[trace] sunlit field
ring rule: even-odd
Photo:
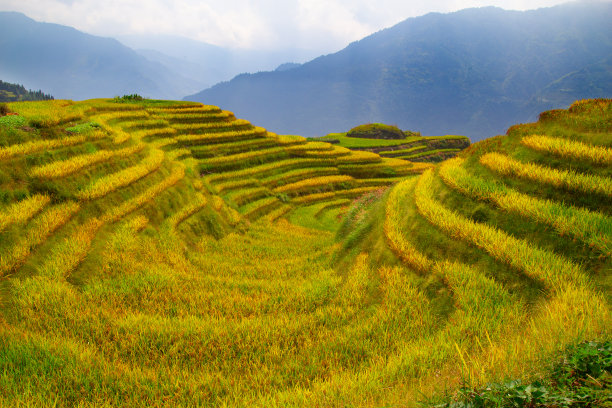
[[[374,407],[433,406],[458,397],[457,391],[520,379],[524,383],[546,380],[549,366],[566,348],[586,341],[609,341],[611,332],[612,240],[612,100],[577,101],[568,110],[544,112],[537,123],[512,126],[506,135],[480,141],[440,164],[418,163],[295,136],[274,134],[217,107],[187,102],[101,99],[80,102],[62,101],[11,103],[7,107],[18,115],[0,117],[0,406],[157,407]],[[399,152],[404,155],[420,153],[418,147]]]

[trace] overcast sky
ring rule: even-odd
[[[297,48],[328,52],[334,51],[379,30],[393,25],[409,17],[419,16],[431,12],[449,12],[465,8],[492,5],[513,10],[524,10],[550,6],[567,2],[563,0],[294,0],[0,0],[0,11],[19,11],[38,21],[51,22],[71,26],[88,33],[111,37],[132,34],[173,34],[225,47],[260,49],[280,49]]]

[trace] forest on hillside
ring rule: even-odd
[[[10,83],[0,80],[0,102],[32,101],[53,100],[53,96],[49,94],[45,94],[42,90],[32,91],[34,90],[27,90],[23,85]]]

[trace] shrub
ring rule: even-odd
[[[372,124],[366,124],[358,126],[352,129],[347,133],[347,137],[367,138],[376,139],[403,139],[407,137],[400,129],[395,126],[392,126],[379,123],[374,123]]]
[[[141,101],[145,99],[146,98],[144,98],[138,94],[131,94],[129,95],[124,95],[121,97],[117,96],[114,98],[114,102],[122,103],[126,102]]]

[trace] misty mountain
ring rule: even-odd
[[[43,89],[58,98],[81,99],[116,96],[126,94],[138,93],[148,97],[167,98],[179,98],[192,91],[204,83],[182,77],[160,64],[149,60],[113,39],[93,36],[65,26],[37,22],[20,13],[12,12],[0,12],[0,78],[7,81],[21,83],[30,88]]]
[[[566,107],[575,99],[612,96],[612,3],[571,3],[565,5],[525,12],[509,11],[491,7],[469,9],[447,14],[433,13],[410,19],[351,44],[342,51],[319,58],[289,70],[240,75],[231,80],[185,98],[226,107],[240,116],[278,133],[294,133],[310,136],[347,130],[363,122],[384,122],[429,135],[462,134],[476,140],[504,132],[510,124],[535,120],[538,112],[548,109]]]
[[[157,62],[187,78],[206,84],[194,90],[194,92],[222,81],[226,81],[241,73],[256,72],[272,70],[279,65],[283,65],[289,61],[306,61],[320,55],[314,51],[298,49],[284,50],[250,50],[221,47],[179,36],[163,35],[127,35],[118,37],[119,41],[136,51],[150,60]]]

